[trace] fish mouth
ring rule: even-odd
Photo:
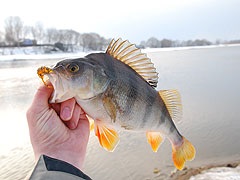
[[[42,81],[44,84],[45,85],[49,87],[50,85],[49,86],[49,81],[48,80],[50,79],[46,78],[48,76],[44,76],[53,72],[53,69],[45,66],[41,66],[43,67],[38,68],[37,73],[39,77]]]
[[[68,88],[66,83],[64,83],[66,79],[62,76],[53,68],[54,69],[45,66],[41,66],[43,67],[38,68],[37,73],[38,75],[41,79],[45,86],[46,86],[49,88],[53,88],[54,90],[49,101],[51,103],[59,103],[66,100],[70,98],[67,94]]]

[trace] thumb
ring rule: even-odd
[[[37,90],[37,91],[33,99],[33,101],[29,109],[28,109],[26,114],[27,116],[28,123],[32,123],[35,122],[36,118],[36,115],[42,112],[47,109],[49,109],[49,106],[48,101],[50,97],[52,92],[53,92],[53,88],[49,88],[44,85],[41,85]]]
[[[49,107],[49,105],[48,101],[51,96],[52,92],[53,92],[53,88],[50,86],[48,87],[44,85],[41,85],[38,89],[35,95],[32,103],[32,107],[35,107],[37,111],[41,111],[41,110]]]

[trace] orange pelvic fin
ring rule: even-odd
[[[195,151],[196,152],[194,147],[187,139],[183,137],[183,142],[180,146],[176,146],[172,145],[172,156],[174,163],[175,167],[179,170],[182,170],[186,161],[190,161],[194,159],[195,155]]]
[[[89,121],[90,132],[91,131],[94,129],[94,118],[93,120],[90,116],[86,115]]]
[[[163,137],[162,139],[160,132],[153,132],[150,131],[146,132],[146,134],[148,142],[151,146],[153,151],[156,152],[157,152],[157,151],[164,139]]]
[[[100,145],[105,149],[108,151],[113,152],[115,148],[119,141],[119,137],[117,132],[111,127],[109,127],[105,124],[98,120],[95,123],[95,135],[98,137]]]

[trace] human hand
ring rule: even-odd
[[[39,87],[36,93],[31,106],[30,107],[27,112],[27,117],[29,129],[30,137],[32,145],[36,160],[43,154],[69,163],[80,169],[82,168],[84,159],[86,154],[86,150],[89,137],[89,122],[86,115],[80,107],[76,102],[74,98],[68,100],[59,104],[49,104],[48,101],[54,88],[49,88],[43,85]]]

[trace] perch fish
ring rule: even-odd
[[[94,126],[95,134],[98,138],[101,146],[108,151],[114,150],[119,141],[119,136],[116,130],[120,128],[125,130],[140,131],[146,132],[147,141],[151,146],[153,151],[156,152],[166,136],[171,143],[172,147],[172,157],[174,164],[177,169],[182,170],[186,161],[190,161],[194,159],[195,155],[195,148],[187,139],[180,134],[173,121],[181,118],[182,110],[180,95],[177,90],[164,90],[156,91],[158,80],[158,74],[153,64],[149,58],[137,48],[127,40],[123,41],[120,37],[120,39],[111,41],[105,53],[93,53],[81,58],[67,58],[57,63],[53,68],[41,67],[38,70],[38,75],[46,85],[45,75],[49,79],[54,89],[50,101],[52,103],[59,103],[73,97],[86,113],[89,116],[94,120]]]

